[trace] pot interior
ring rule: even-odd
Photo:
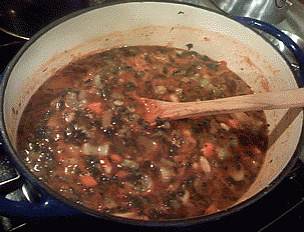
[[[103,50],[126,45],[161,45],[186,49],[186,44],[193,43],[193,50],[206,55],[215,60],[223,60],[227,62],[229,68],[237,74],[257,92],[274,91],[297,88],[297,84],[289,67],[280,54],[269,44],[255,32],[224,16],[204,9],[173,3],[134,2],[103,7],[91,10],[71,18],[45,30],[34,37],[26,46],[19,57],[6,74],[10,76],[4,94],[4,115],[6,131],[12,145],[16,147],[16,139],[17,127],[23,110],[35,90],[56,71],[73,60],[83,55]],[[273,110],[266,112],[267,121],[270,125],[270,146],[263,166],[256,180],[247,192],[239,201],[240,202],[253,196],[267,186],[277,177],[293,156],[301,134],[303,118],[303,112],[299,110]]]

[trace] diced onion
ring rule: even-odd
[[[73,121],[75,117],[75,112],[68,112],[64,114],[64,120],[69,123]]]
[[[113,213],[114,216],[126,218],[134,218],[136,216],[135,212],[125,212],[123,213]]]
[[[108,110],[104,112],[102,116],[102,126],[106,128],[110,126],[111,126],[113,113],[111,110]]]
[[[126,159],[120,164],[124,167],[125,167],[133,169],[138,169],[139,165],[134,161]]]
[[[111,95],[112,98],[116,100],[118,99],[122,100],[120,99],[124,99],[124,97],[121,93],[117,92],[113,92]]]
[[[95,146],[89,143],[84,143],[81,148],[82,152],[86,155],[94,155],[107,156],[109,152],[109,144],[105,144],[97,146]]]
[[[206,79],[201,79],[199,82],[201,87],[205,87],[205,86],[209,85],[209,81]]]
[[[102,88],[103,86],[102,87],[101,77],[98,73],[94,78],[94,83],[97,88]]]
[[[170,167],[173,167],[177,165],[172,161],[162,158],[160,159],[160,163]]]
[[[107,156],[109,153],[109,148],[110,148],[109,144],[102,144],[104,145],[99,145],[97,148],[97,154],[103,156]]]
[[[83,91],[83,90],[79,92],[78,96],[78,100],[82,103],[84,104],[87,103],[87,91]]]
[[[219,159],[224,160],[230,156],[232,155],[229,153],[227,149],[223,148],[218,148],[218,155]]]
[[[222,128],[227,131],[230,129],[228,125],[224,123],[220,123],[221,128]]]
[[[116,100],[112,103],[116,106],[120,106],[124,105],[124,102],[120,100]]]
[[[169,182],[172,177],[173,177],[174,173],[173,174],[173,169],[168,167],[161,167],[160,169],[160,173],[163,181],[165,182]]]
[[[143,175],[139,182],[138,186],[135,187],[136,190],[142,192],[148,192],[152,190],[153,186],[153,180],[147,175]]]
[[[180,198],[183,204],[187,204],[188,203],[190,198],[190,194],[188,190],[186,190],[183,196]]]
[[[66,107],[72,107],[70,108],[77,107],[79,103],[77,98],[77,94],[74,92],[68,92],[65,97],[65,103]]]
[[[200,165],[203,171],[207,173],[210,173],[211,171],[211,167],[208,160],[203,156],[201,156],[200,159]]]
[[[166,93],[167,92],[167,88],[164,86],[157,86],[154,88],[154,92],[159,95],[162,95]]]
[[[232,114],[233,118],[239,119],[238,120],[243,122],[247,122],[251,120],[250,118],[246,113],[242,112],[239,112]]]
[[[97,147],[93,145],[88,143],[84,143],[81,148],[82,152],[86,155],[92,155],[96,154],[97,150]]]
[[[244,179],[245,175],[243,167],[242,166],[238,169],[234,167],[230,167],[228,170],[229,175],[234,179],[232,180],[238,181],[236,182],[241,181]]]
[[[172,102],[179,102],[179,99],[177,95],[173,94],[172,93],[169,97]]]

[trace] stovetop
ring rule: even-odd
[[[0,231],[40,231],[47,226],[47,230],[71,230],[75,229],[106,230],[104,229],[131,231],[218,231],[229,230],[238,231],[281,231],[285,230],[299,231],[303,231],[304,221],[304,157],[300,157],[296,164],[289,174],[276,188],[261,199],[255,203],[230,216],[221,219],[215,222],[184,228],[175,228],[171,229],[165,228],[144,228],[109,222],[97,220],[92,218],[75,217],[65,218],[58,218],[36,221],[27,221],[23,219],[0,217]],[[10,163],[4,153],[0,157],[0,196],[5,196],[10,199],[18,200],[27,200],[32,201],[29,189]],[[304,44],[300,37],[304,38],[304,28],[299,25],[304,25],[304,6],[298,1],[294,1],[294,5],[290,10],[286,18],[283,22],[276,26],[282,30],[286,31],[304,50]],[[17,38],[0,31],[0,74],[4,70],[9,61],[18,51],[25,42],[24,38]],[[283,44],[271,37],[265,36],[271,40],[290,61],[296,71],[298,66],[292,56],[286,49]],[[188,2],[216,9],[208,0],[179,0],[182,2]],[[92,0],[94,1],[88,1],[92,4],[109,1]],[[301,11],[303,15],[299,15]]]

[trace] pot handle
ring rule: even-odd
[[[291,38],[281,31],[274,26],[270,24],[256,19],[246,17],[238,16],[234,16],[235,20],[236,20],[244,25],[246,25],[263,31],[271,35],[277,39],[284,43],[284,44],[293,54],[297,60],[299,64],[299,66],[300,80],[298,80],[303,87],[304,83],[304,52]]]
[[[63,217],[81,215],[80,211],[76,210],[53,198],[49,197],[42,199],[40,203],[33,203],[25,201],[15,201],[7,199],[1,196],[0,199],[0,215],[2,216],[11,217],[22,218],[26,220],[32,220],[45,218],[56,217]]]
[[[2,216],[22,218],[31,220],[34,219],[39,219],[49,217],[54,217],[69,216],[80,215],[81,213],[80,211],[73,208],[43,192],[41,194],[39,202],[29,202],[24,200],[20,201],[11,200],[6,198],[0,192],[0,215]],[[17,175],[17,177],[2,183],[1,182],[0,189],[9,188],[16,185],[20,186],[19,185],[21,177]],[[4,154],[6,152],[3,146],[3,140],[0,132],[0,154]],[[3,76],[0,72],[0,84]],[[18,181],[18,184],[14,183]]]

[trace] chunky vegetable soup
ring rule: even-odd
[[[264,160],[268,142],[266,118],[263,112],[238,113],[172,121],[157,120],[155,125],[148,124],[142,117],[144,108],[137,99],[142,97],[179,102],[206,100],[252,93],[250,87],[235,74],[227,68],[224,61],[218,62],[192,51],[156,46],[136,46],[117,48],[87,56],[73,62],[55,73],[31,98],[23,114],[18,131],[18,148],[30,170],[51,188],[66,198],[95,211],[128,218],[150,220],[180,219],[210,214],[231,206],[239,199],[254,181]]]

